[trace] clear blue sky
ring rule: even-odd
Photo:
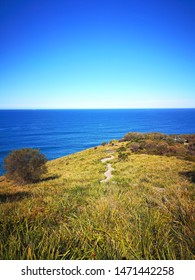
[[[190,0],[80,0],[0,0],[0,108],[154,108],[195,107],[195,0]]]

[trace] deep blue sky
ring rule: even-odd
[[[154,108],[195,107],[195,0],[111,0],[79,0],[52,0],[0,0],[0,108]]]

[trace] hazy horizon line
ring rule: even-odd
[[[128,108],[0,108],[0,110],[138,110],[143,109],[143,110],[160,109],[195,109],[195,107],[142,107],[130,108],[126,107]]]

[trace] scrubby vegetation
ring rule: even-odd
[[[134,153],[143,153],[157,155],[176,156],[179,158],[195,161],[195,135],[168,135],[160,133],[140,133],[132,132],[125,135],[120,141],[123,142],[127,142],[126,146]]]
[[[141,152],[134,143],[141,145],[141,141],[145,141],[150,146],[150,142],[155,138],[138,140],[133,134],[133,139],[106,144],[68,156],[47,162],[48,171],[38,183],[24,185],[14,185],[4,177],[0,177],[0,259],[150,259],[194,259],[195,255],[194,224],[195,220],[194,203],[195,169],[194,162],[171,156],[147,154],[146,149]],[[110,162],[114,170],[112,179],[105,183],[100,183],[104,176],[108,163],[102,163],[101,159],[110,157],[111,153],[115,157]],[[186,151],[193,142],[194,137],[192,136],[185,147],[184,143],[172,142],[172,136],[168,146],[183,145]],[[119,154],[127,154],[127,159],[121,160]],[[155,133],[156,141],[168,141],[158,138]]]
[[[15,182],[20,184],[31,183],[35,182],[40,179],[43,174],[47,171],[45,163],[47,162],[47,160],[45,156],[38,151],[40,150],[36,149],[26,148],[27,149],[16,150],[12,151],[4,160],[5,164],[6,176],[7,178],[12,180]]]

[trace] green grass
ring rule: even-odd
[[[133,259],[194,259],[195,254],[194,225],[194,181],[195,163],[171,157],[139,154],[132,154],[128,156],[128,160],[118,160],[118,148],[124,144],[115,142],[115,146],[109,145],[102,146],[84,151],[48,162],[48,173],[39,183],[22,186],[14,185],[3,177],[0,178],[0,259]],[[113,150],[114,159],[110,161],[114,170],[112,179],[106,183],[99,183],[105,178],[104,173],[107,169],[107,163],[102,163],[101,159],[110,156],[110,150]]]

